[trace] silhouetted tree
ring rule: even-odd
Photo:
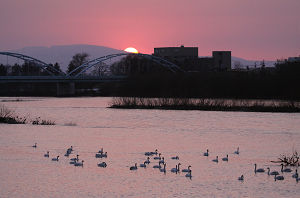
[[[21,71],[22,69],[20,65],[16,64],[13,66],[12,67],[11,75],[13,76],[17,76],[21,75]]]
[[[74,55],[68,66],[68,68],[67,72],[69,73],[84,63],[88,60],[88,56],[90,56],[86,53],[78,53]],[[83,70],[82,69],[78,69],[77,71],[71,74],[71,75],[75,75],[79,73],[79,72]]]
[[[7,66],[6,66],[2,64],[0,66],[0,76],[6,76],[7,74],[7,68],[8,70]]]

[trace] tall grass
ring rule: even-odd
[[[142,109],[155,109],[194,110],[224,111],[243,111],[266,112],[300,112],[300,106],[298,103],[287,101],[263,100],[258,100],[226,99],[207,99],[199,98],[201,99],[185,98],[151,98],[129,97],[120,97],[116,98],[113,98],[110,107],[113,108],[120,108],[135,109],[133,108]]]

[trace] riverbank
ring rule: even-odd
[[[299,102],[289,101],[267,100],[253,100],[231,99],[202,99],[180,98],[149,98],[127,97],[122,97],[118,98],[113,98],[109,108],[128,109],[152,109],[175,110],[191,110],[214,111],[233,111],[256,112],[287,112],[291,113],[296,112],[300,112],[300,106]]]

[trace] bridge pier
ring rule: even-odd
[[[56,96],[71,96],[75,95],[75,83],[73,82],[59,82],[57,83],[56,84]]]

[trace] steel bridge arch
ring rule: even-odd
[[[44,62],[35,58],[25,55],[17,53],[9,52],[0,52],[0,55],[4,55],[13,57],[26,61],[30,62],[34,62],[37,63],[37,66],[40,67],[51,75],[53,75],[54,76],[55,74],[47,69],[48,68],[50,68],[62,75],[64,75],[66,74],[56,69],[52,66],[51,65]]]
[[[182,72],[186,72],[185,71],[175,64],[169,61],[159,57],[153,55],[138,53],[120,53],[116,54],[112,54],[100,57],[84,63],[70,72],[65,75],[69,76],[80,69],[82,69],[79,73],[74,76],[74,77],[78,77],[79,76],[87,70],[96,65],[102,62],[116,57],[130,55],[134,55],[147,58],[148,59],[159,64],[168,69],[172,72],[174,72],[174,73],[178,71]]]

